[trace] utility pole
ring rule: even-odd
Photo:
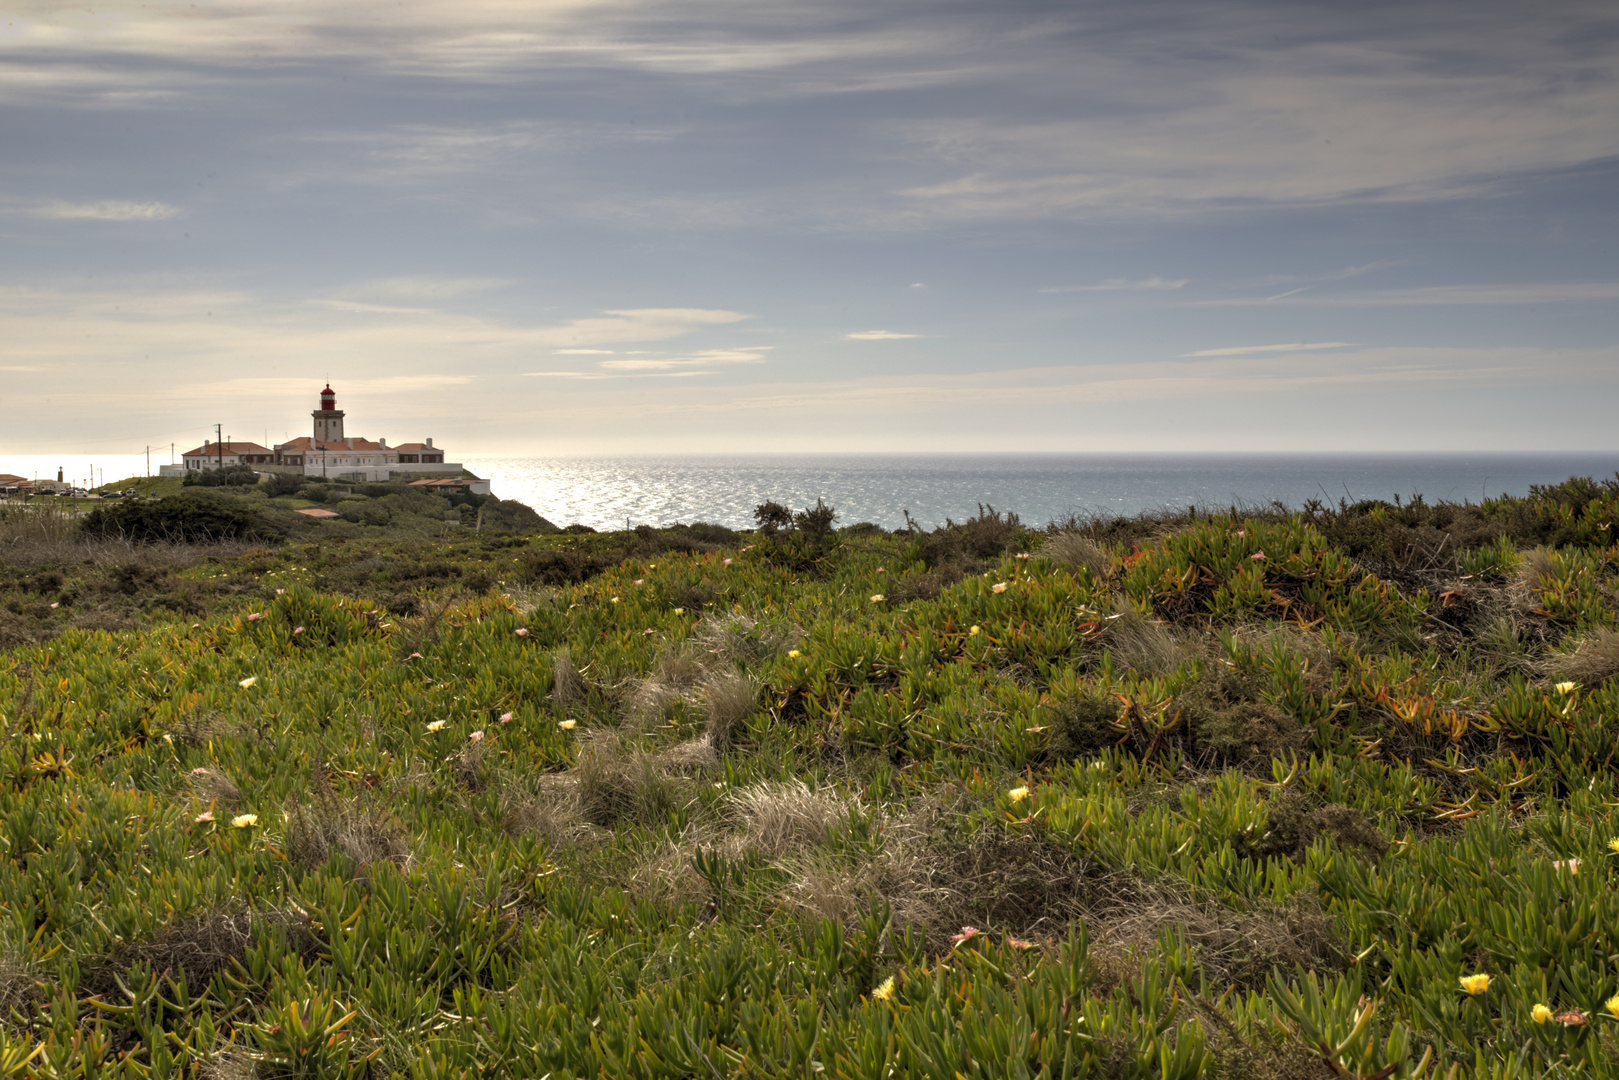
[[[146,477],[150,478],[150,446],[148,445],[145,450],[146,462],[145,473]]]
[[[220,432],[222,425],[216,423],[216,442],[218,466],[222,469],[223,461],[223,444],[219,441],[221,437]]]

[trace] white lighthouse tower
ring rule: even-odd
[[[320,395],[320,407],[312,412],[313,424],[313,438],[316,444],[340,442],[344,440],[344,412],[336,408],[335,393],[328,383]]]

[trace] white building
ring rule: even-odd
[[[183,466],[162,466],[160,473],[168,476],[244,463],[265,474],[288,473],[325,477],[334,480],[383,482],[397,475],[436,475],[459,476],[464,470],[460,463],[446,463],[444,450],[433,446],[433,439],[390,447],[385,439],[372,440],[346,436],[344,426],[345,412],[336,408],[335,393],[328,384],[321,393],[319,407],[312,412],[313,434],[276,445],[273,449],[243,442],[208,443],[183,455]],[[474,480],[470,486],[473,491],[485,494],[489,491],[488,481]]]

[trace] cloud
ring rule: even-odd
[[[1151,278],[1134,281],[1127,279],[1111,279],[1095,285],[1081,286],[1048,287],[1039,289],[1039,293],[1065,293],[1091,291],[1137,290],[1177,290],[1188,284],[1190,279],[1167,280],[1156,276]]]
[[[1328,349],[1339,349],[1353,347],[1353,343],[1340,342],[1277,344],[1260,346],[1217,348],[1181,354],[1185,358],[1195,358],[1250,355],[1254,354],[1283,352],[1292,353]]]
[[[900,340],[917,338],[921,335],[895,332],[883,330],[873,330],[871,331],[852,332],[845,335],[847,339],[867,341],[876,340]]]
[[[47,219],[66,220],[122,221],[158,221],[172,218],[182,213],[178,207],[158,202],[139,202],[115,200],[105,200],[89,203],[72,203],[55,201],[39,205],[30,211],[30,216]]]
[[[616,350],[604,349],[580,348],[566,348],[556,350],[557,354],[562,355],[614,355]]]
[[[753,346],[730,349],[704,350],[689,357],[602,361],[599,365],[602,369],[613,371],[662,371],[700,366],[746,363],[762,363],[765,359],[763,353],[771,350],[774,346]]]
[[[341,291],[345,296],[383,296],[416,299],[437,299],[450,298],[509,287],[514,282],[510,278],[486,276],[444,277],[416,275],[376,279],[357,284]]]
[[[1194,301],[1189,306],[1221,307],[1274,305],[1281,306],[1393,307],[1443,305],[1499,305],[1597,302],[1619,299],[1619,282],[1597,282],[1593,283],[1433,286],[1349,293],[1294,296],[1299,290],[1269,298],[1229,299]]]

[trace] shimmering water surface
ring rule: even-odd
[[[701,520],[735,527],[751,526],[753,507],[770,498],[800,508],[821,498],[838,508],[840,525],[869,520],[890,528],[903,524],[904,510],[928,527],[973,515],[981,502],[1018,513],[1025,522],[1040,525],[1073,512],[1135,513],[1158,508],[1282,502],[1296,506],[1313,497],[1326,500],[1423,496],[1430,500],[1478,500],[1482,495],[1525,494],[1532,483],[1555,483],[1574,475],[1612,477],[1619,468],[1619,453],[1536,455],[871,455],[627,458],[464,458],[467,467],[492,479],[497,496],[521,500],[558,525],[576,522],[602,528]]]
[[[1482,495],[1524,494],[1533,483],[1555,483],[1574,475],[1612,477],[1619,468],[1619,452],[1603,454],[1341,455],[837,455],[596,458],[499,458],[456,455],[473,471],[492,480],[495,495],[524,501],[558,525],[578,522],[598,528],[703,520],[738,527],[751,525],[753,507],[770,498],[800,508],[822,498],[837,508],[841,525],[870,520],[890,528],[902,524],[905,509],[927,527],[973,515],[981,502],[1018,513],[1028,523],[1041,525],[1072,512],[1135,513],[1156,508],[1282,502],[1296,506],[1311,498],[1326,500],[1423,496],[1429,499],[1478,500]],[[53,457],[0,457],[0,473],[52,476],[61,465],[67,478],[83,482],[94,466],[99,481],[144,473],[145,457],[68,455]],[[152,468],[168,460],[153,454]]]

